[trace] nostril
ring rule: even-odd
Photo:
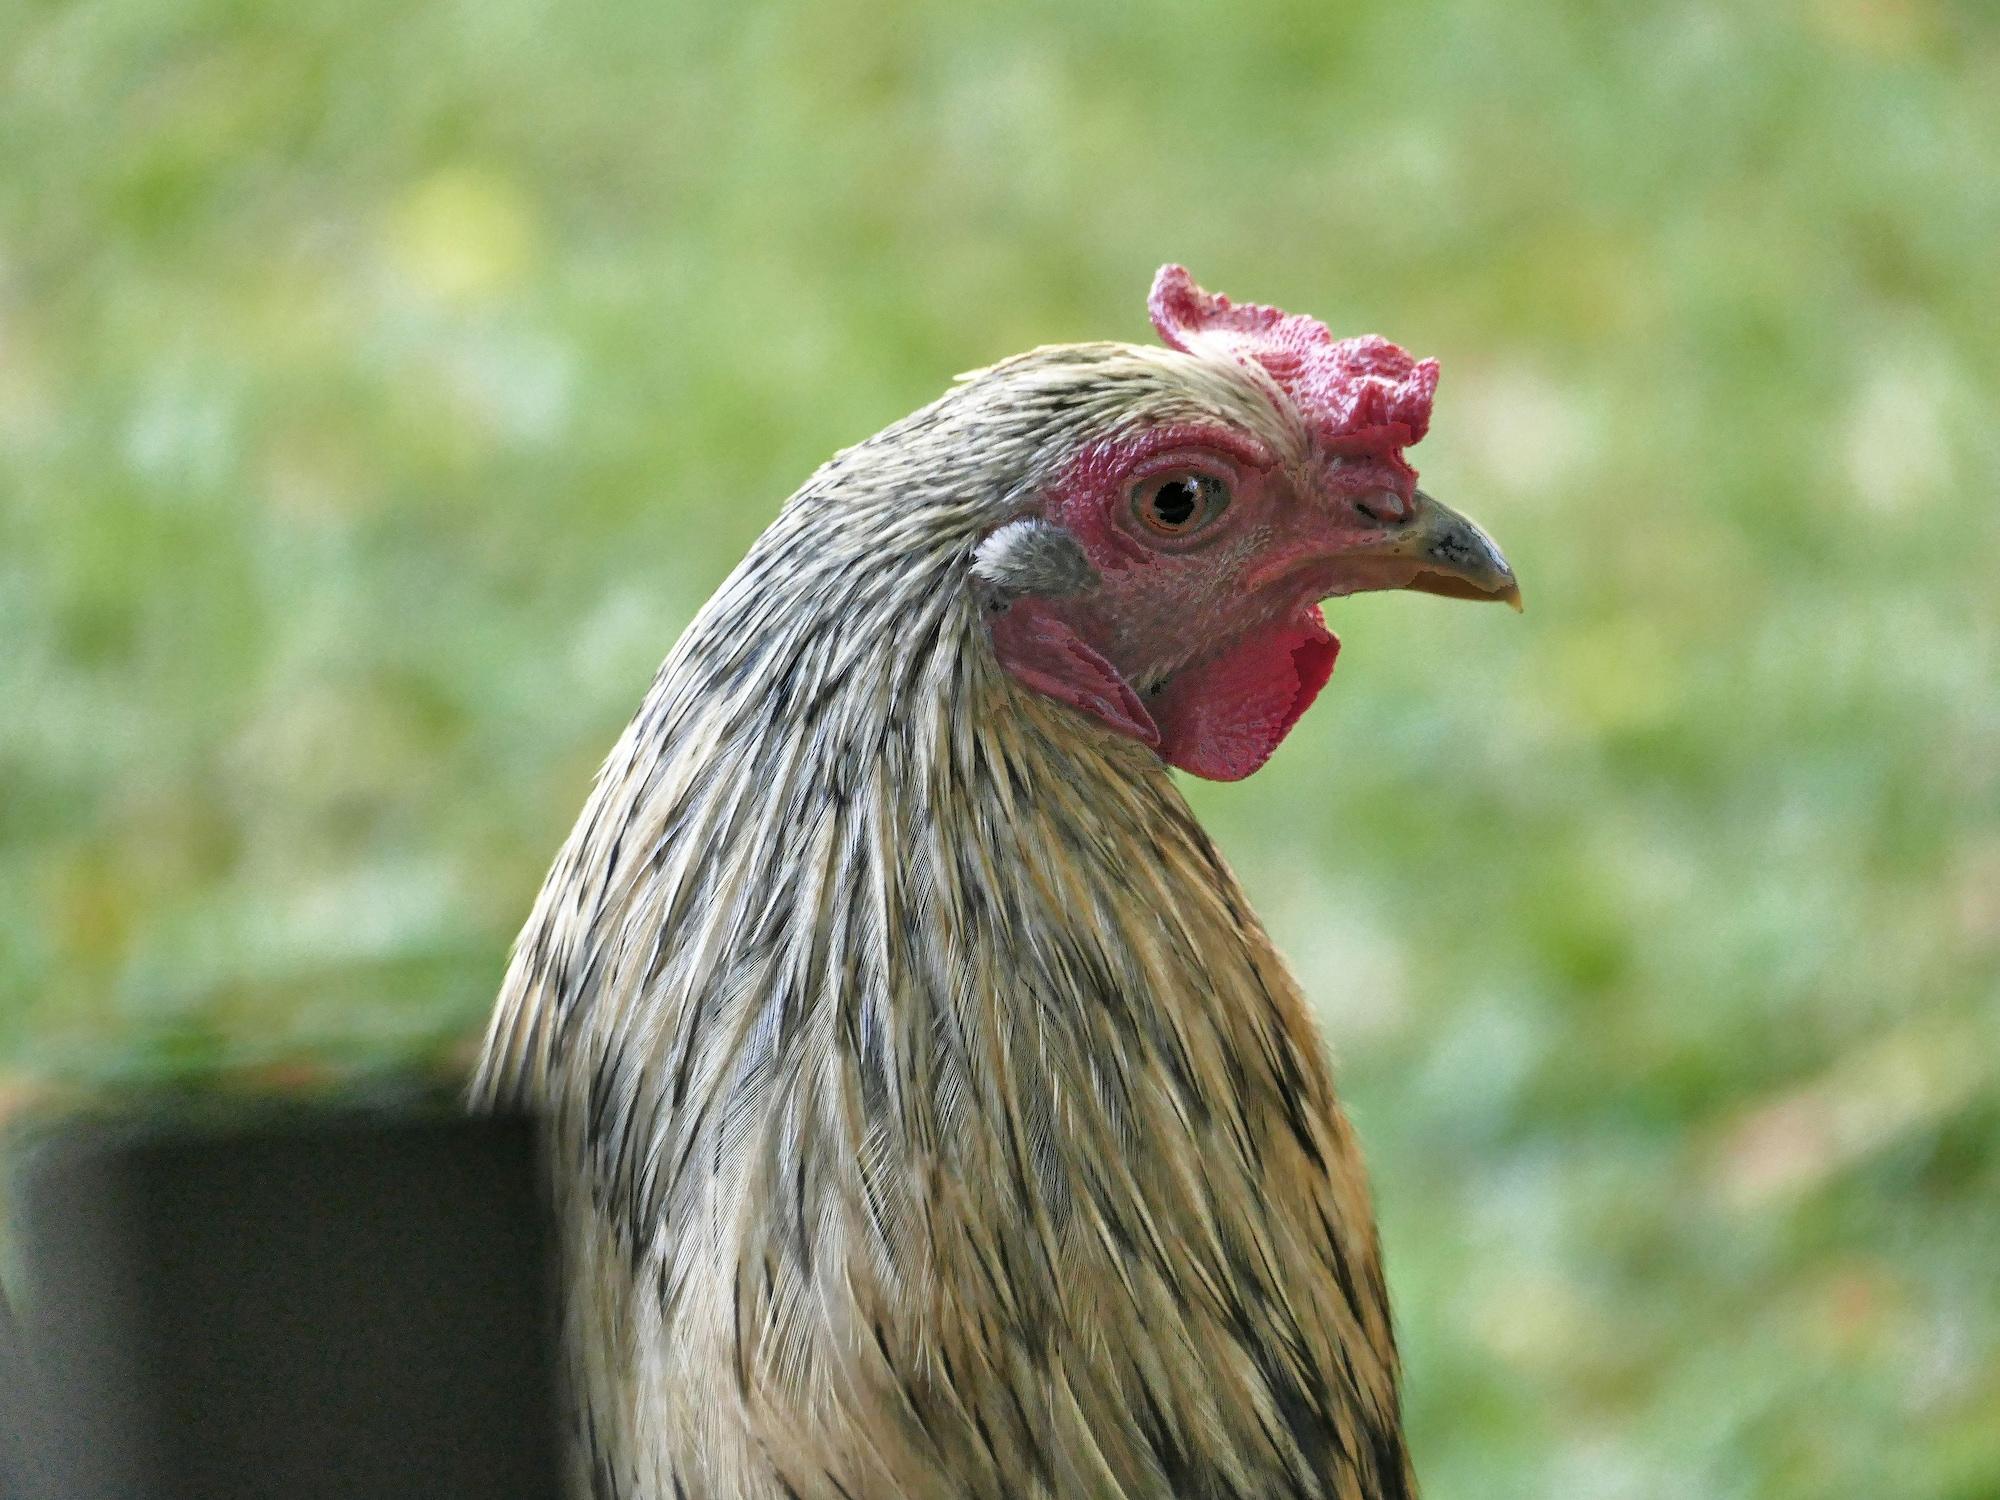
[[[1380,525],[1400,525],[1410,517],[1410,503],[1394,491],[1384,489],[1367,492],[1357,497],[1354,503],[1357,510],[1364,516]]]

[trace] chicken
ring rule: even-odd
[[[1021,1500],[1025,1497],[1402,1497],[1414,1492],[1399,1414],[1398,1363],[1365,1175],[1305,1000],[1168,771],[1232,781],[1262,766],[1328,679],[1337,649],[1319,600],[1397,586],[1517,604],[1514,575],[1486,535],[1417,489],[1403,450],[1425,435],[1438,368],[1375,336],[1336,341],[1318,321],[1212,295],[1168,265],[1149,303],[1165,349],[1101,343],[1041,348],[965,377],[934,403],[832,459],[800,488],[676,644],[606,765],[520,936],[487,1037],[474,1102],[547,1112],[564,1230],[565,1332],[579,1489],[619,1500]]]

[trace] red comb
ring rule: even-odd
[[[1203,291],[1184,267],[1170,263],[1159,270],[1149,296],[1150,317],[1165,344],[1182,351],[1227,352],[1243,362],[1255,361],[1291,399],[1330,451],[1377,456],[1401,464],[1400,450],[1419,441],[1427,430],[1439,370],[1435,359],[1418,360],[1377,334],[1336,340],[1319,320],[1256,304],[1232,304],[1228,297]]]

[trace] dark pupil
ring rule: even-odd
[[[1161,486],[1154,497],[1153,508],[1156,516],[1163,524],[1177,528],[1187,524],[1194,518],[1200,498],[1197,481],[1191,478],[1174,479]]]

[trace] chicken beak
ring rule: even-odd
[[[1492,539],[1473,522],[1418,489],[1409,518],[1364,554],[1385,575],[1378,587],[1404,588],[1454,598],[1505,602],[1518,612],[1523,608],[1520,590],[1512,569]],[[1389,570],[1408,575],[1400,581],[1390,581]]]

